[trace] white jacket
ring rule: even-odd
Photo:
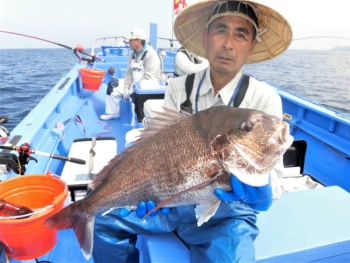
[[[145,58],[143,59],[144,65],[144,74],[141,80],[144,80],[157,79],[159,82],[161,78],[161,73],[160,60],[157,53],[156,52],[151,46],[147,46],[137,57],[132,51],[129,55],[128,68],[125,75],[124,86],[124,87],[129,89],[131,86],[133,82],[133,73],[131,67],[131,63],[134,58],[136,63],[137,62],[141,62],[140,61],[144,53],[147,51]]]
[[[198,63],[195,63],[193,55],[186,51],[184,51],[188,53],[186,54],[180,51],[178,51],[175,56],[175,61],[174,65],[175,73],[180,76],[187,75],[198,72],[205,69],[209,66],[209,64],[208,60],[200,57],[197,57]]]

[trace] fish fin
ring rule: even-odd
[[[219,199],[217,199],[211,202],[207,202],[198,204],[195,209],[196,217],[197,221],[197,225],[200,226],[204,223],[208,221],[216,212],[221,202],[221,200]]]
[[[174,199],[178,197],[187,192],[191,191],[204,187],[213,183],[217,178],[217,176],[213,176],[213,177],[206,181],[197,185],[193,186],[178,193],[168,198],[160,203],[146,214],[142,219],[144,219],[152,213],[157,210],[163,207],[168,203]]]
[[[57,230],[73,228],[81,249],[84,256],[87,260],[92,256],[93,240],[94,217],[90,218],[86,216],[82,209],[78,209],[83,204],[78,201],[71,204],[63,209],[59,212],[45,220],[44,224],[51,229],[57,229]]]
[[[99,185],[103,182],[103,180],[107,175],[110,170],[124,157],[123,153],[127,154],[125,150],[122,154],[117,155],[113,158],[96,174],[94,179],[91,185],[92,190],[93,190]]]
[[[143,133],[150,129],[157,129],[161,130],[178,122],[181,120],[185,119],[190,117],[192,115],[185,112],[178,112],[174,110],[168,108],[162,107],[163,111],[161,112],[157,111],[153,111],[154,117],[145,117],[147,121],[147,124],[145,130],[140,133]]]

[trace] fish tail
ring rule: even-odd
[[[55,229],[57,230],[73,228],[74,231],[80,245],[80,247],[85,258],[88,259],[91,257],[93,245],[93,234],[94,220],[94,216],[90,217],[84,213],[83,204],[81,201],[76,201],[63,209],[54,215],[50,217],[43,223],[51,229]]]

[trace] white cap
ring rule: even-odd
[[[140,29],[133,29],[130,34],[131,35],[124,36],[124,38],[129,40],[133,39],[137,39],[146,40],[146,34]]]

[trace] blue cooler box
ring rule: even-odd
[[[129,47],[125,47],[109,46],[101,46],[102,52],[104,57],[105,56],[128,56],[130,52],[130,51]]]

